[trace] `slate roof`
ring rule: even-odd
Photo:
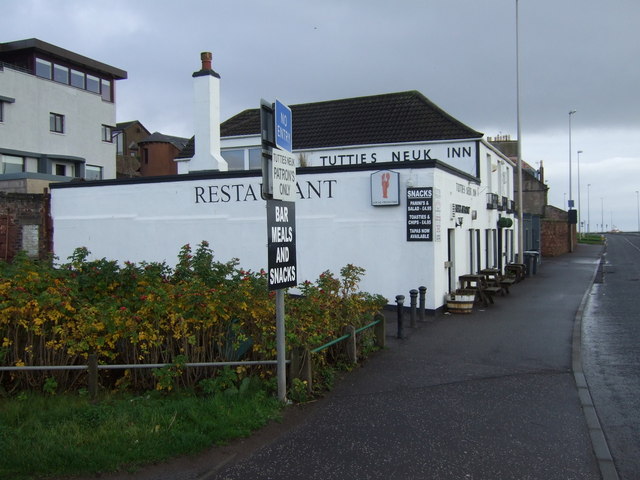
[[[290,105],[293,119],[293,150],[329,147],[444,140],[454,140],[482,138],[483,134],[472,129],[451,116],[417,91],[402,92],[294,105]],[[260,135],[259,108],[246,110],[230,118],[220,125],[220,138],[251,135]],[[192,137],[177,158],[193,158],[195,151],[195,138]]]
[[[142,124],[137,120],[131,120],[133,121],[128,121],[116,123],[116,130],[124,130],[137,123],[140,123],[141,126]]]
[[[179,153],[176,157],[176,159],[190,159],[194,157],[195,153],[195,136],[192,136],[187,142],[185,146]]]
[[[482,138],[483,134],[472,129],[451,116],[417,91],[402,92],[295,105],[290,105],[293,119],[293,149],[307,149],[328,147],[426,141]],[[244,110],[221,124],[221,137],[249,135],[260,135],[259,109]]]
[[[155,132],[149,136],[138,142],[138,144],[151,143],[170,143],[174,145],[178,150],[183,150],[189,141],[189,139],[181,137],[171,136],[163,134],[159,132]]]

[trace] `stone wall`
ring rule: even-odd
[[[25,250],[29,256],[36,258],[45,258],[51,250],[51,244],[52,232],[49,212],[50,196],[46,194],[29,194],[0,192],[0,260],[12,260],[20,250]]]
[[[541,252],[542,256],[555,256],[570,252],[570,231],[573,231],[574,250],[577,245],[576,225],[568,225],[568,213],[553,206],[546,206],[544,216],[541,220]]]

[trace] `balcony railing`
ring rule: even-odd
[[[493,193],[487,193],[487,209],[498,209],[498,195]]]

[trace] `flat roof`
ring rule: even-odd
[[[3,53],[26,51],[42,52],[51,57],[62,59],[80,65],[84,66],[93,70],[108,74],[117,80],[126,79],[128,75],[126,71],[95,60],[48,43],[35,38],[29,39],[0,43],[0,55]]]

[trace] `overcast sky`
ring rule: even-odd
[[[191,73],[200,68],[200,51],[213,51],[213,68],[221,75],[222,115],[223,120],[245,109],[257,107],[261,98],[295,104],[416,89],[459,120],[487,136],[508,135],[516,139],[516,0],[289,0],[269,1],[247,0],[134,0],[102,2],[87,0],[3,0],[0,42],[36,38],[128,71],[128,79],[117,83],[118,121],[139,120],[152,132],[188,137],[193,135]],[[520,94],[523,159],[536,168],[543,160],[551,204],[565,208],[569,194],[569,110],[577,110],[571,120],[573,198],[578,206],[578,149],[582,219],[594,230],[614,225],[623,230],[637,230],[640,181],[640,0],[519,0]]]

